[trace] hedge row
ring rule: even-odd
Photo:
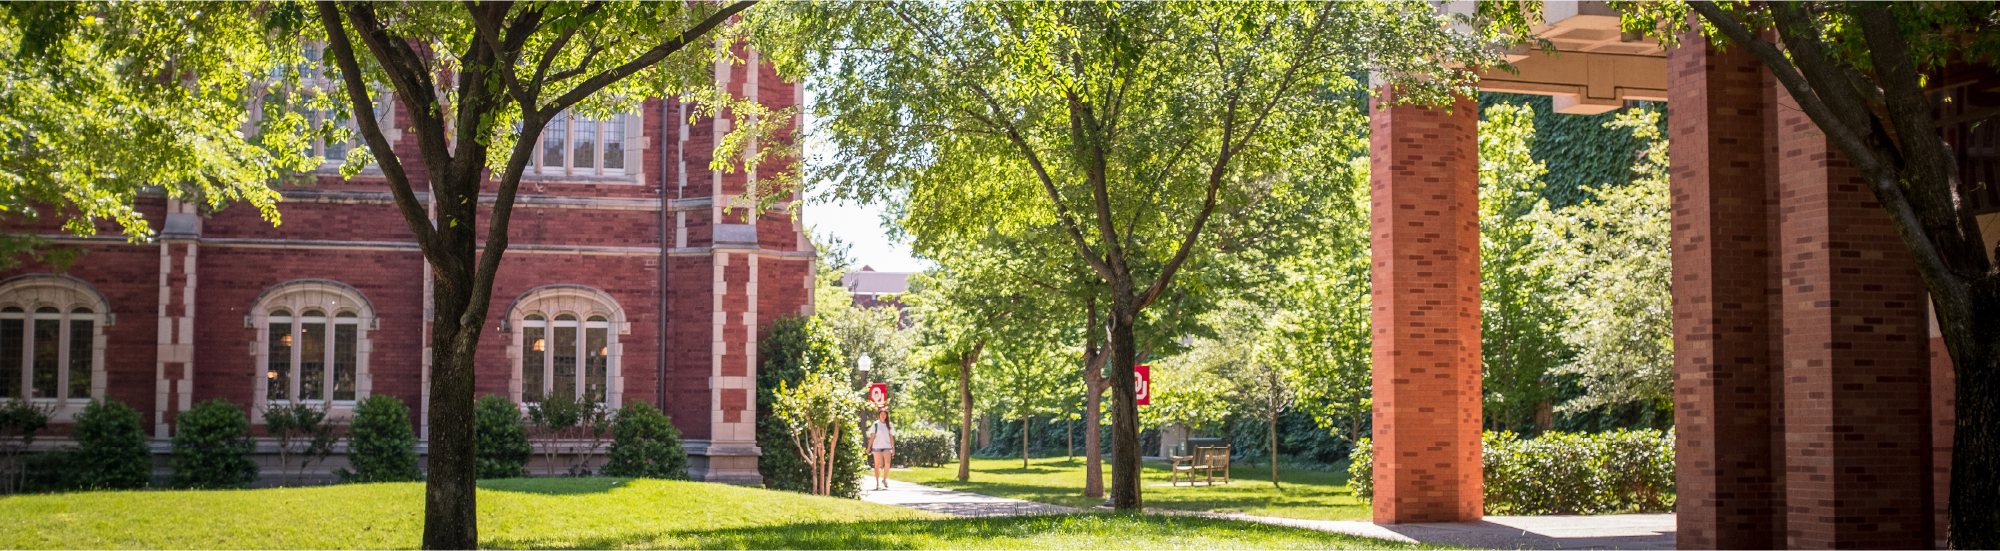
[[[15,400],[0,404],[0,436],[6,437],[7,465],[0,465],[0,490],[39,492],[144,488],[152,482],[152,456],[138,411],[110,400],[90,402],[77,418],[70,438],[77,444],[30,456],[22,452],[36,433],[47,426],[52,409]],[[260,479],[259,465],[251,459],[255,448],[249,417],[237,405],[220,399],[202,402],[177,417],[178,430],[172,439],[171,486],[178,488],[215,489],[247,487]],[[393,396],[377,395],[358,402],[346,435],[350,467],[334,472],[342,482],[382,482],[422,480],[408,406]],[[627,405],[617,413],[603,475],[677,479],[687,479],[687,456],[669,417],[651,405],[641,402]],[[478,403],[476,414],[478,476],[485,478],[526,476],[525,464],[530,457],[527,427],[518,407],[506,398],[487,396]]]
[[[1500,515],[1594,514],[1628,512],[1664,512],[1673,510],[1675,495],[1673,432],[1650,430],[1630,431],[1620,430],[1601,433],[1545,433],[1537,438],[1523,439],[1511,432],[1485,432],[1483,439],[1483,466],[1486,514]],[[1358,499],[1373,499],[1373,443],[1364,438],[1351,454],[1350,483]]]
[[[897,463],[907,466],[928,467],[936,466],[956,461],[956,437],[951,432],[928,427],[913,427],[901,429],[895,432],[896,447],[894,459]]]

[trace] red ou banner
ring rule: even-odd
[[[1151,383],[1150,367],[1146,365],[1134,365],[1135,373],[1135,396],[1137,405],[1149,405],[1152,392]]]
[[[867,393],[867,400],[879,409],[886,406],[888,392],[887,383],[874,383],[869,386]]]

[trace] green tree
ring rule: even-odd
[[[358,403],[348,431],[348,458],[351,470],[343,468],[335,473],[343,482],[399,482],[421,480],[423,475],[417,468],[416,438],[407,406],[397,397],[385,394],[374,394]]]
[[[1658,126],[1659,112],[1639,110],[1620,115],[1610,126],[1630,130],[1647,145],[1633,167],[1635,176],[1631,185],[1586,190],[1596,198],[1551,212],[1545,203],[1524,220],[1538,245],[1525,269],[1550,283],[1539,300],[1555,306],[1567,321],[1558,327],[1562,342],[1575,353],[1551,373],[1578,376],[1585,392],[1558,407],[1568,413],[1624,403],[1639,403],[1664,412],[1655,418],[1671,419],[1673,372],[1670,224],[1667,143]]]
[[[410,172],[395,155],[382,129],[369,116],[354,119],[421,251],[433,269],[433,366],[430,423],[433,428],[423,547],[460,549],[476,547],[474,358],[502,256],[507,248],[509,222],[519,184],[541,132],[562,113],[602,114],[630,111],[642,98],[705,92],[712,102],[725,99],[708,80],[713,61],[727,58],[730,40],[707,36],[752,3],[658,3],[518,4],[493,2],[460,4],[344,3],[316,2],[316,17],[352,113],[374,106],[370,85],[386,83],[410,114],[407,129],[415,138],[430,202],[417,199]],[[762,121],[763,126],[744,123],[738,131],[767,131],[788,117],[761,112],[755,104],[729,103],[740,121]],[[490,177],[494,197],[482,241],[478,228]],[[442,82],[438,64],[449,63],[457,82]],[[771,153],[768,148],[743,160],[749,167]]]
[[[754,2],[443,3],[329,2],[311,3],[91,3],[7,10],[28,49],[0,48],[37,55],[35,68],[55,68],[37,83],[61,86],[25,92],[14,111],[41,109],[36,98],[107,89],[98,82],[127,88],[51,102],[79,117],[12,126],[0,138],[13,141],[0,172],[74,175],[41,185],[51,195],[115,215],[130,212],[77,199],[128,198],[122,187],[82,194],[74,184],[129,177],[129,186],[166,185],[175,197],[246,198],[269,211],[276,194],[262,185],[272,174],[314,166],[295,155],[263,161],[258,151],[242,146],[244,91],[270,83],[295,90],[267,113],[308,106],[336,108],[335,120],[352,117],[367,151],[351,154],[341,171],[351,177],[373,159],[433,273],[433,368],[429,420],[432,427],[423,547],[460,549],[477,546],[473,359],[490,305],[492,283],[508,245],[509,222],[521,175],[544,128],[565,112],[594,116],[631,111],[646,98],[689,94],[707,105],[704,116],[726,112],[741,123],[719,146],[717,167],[740,163],[748,170],[790,150],[767,138],[788,127],[791,118],[717,90],[710,79],[714,61],[733,60],[734,36],[720,30]],[[419,167],[405,167],[374,117],[348,115],[371,111],[391,93],[410,116],[398,125],[415,139]],[[294,151],[315,135],[346,135],[332,123],[307,132],[296,113],[277,118],[281,131],[259,135],[264,149]],[[781,169],[757,187],[761,204],[783,195],[794,174]],[[78,134],[72,148],[34,148],[26,145],[61,144],[56,135],[91,127],[89,116],[102,116],[105,135]],[[334,91],[301,86],[301,74],[323,70],[340,84]],[[149,152],[130,159],[86,162],[88,155],[128,149]],[[330,67],[309,63],[307,45],[323,41]],[[100,145],[133,136],[157,138],[134,147],[104,148]],[[62,70],[110,72],[97,80],[67,78]],[[421,181],[430,200],[418,200],[412,181]]]
[[[277,46],[264,39],[264,19],[253,15],[259,8],[251,3],[191,6],[116,2],[53,2],[0,4],[0,82],[0,173],[0,219],[15,224],[50,218],[61,221],[66,232],[82,238],[103,230],[120,231],[135,242],[153,237],[151,222],[136,207],[139,195],[155,189],[174,199],[218,209],[232,202],[246,202],[275,224],[278,193],[267,184],[318,163],[291,146],[310,131],[296,120],[273,120],[246,137],[250,109],[246,93],[275,61]],[[36,250],[51,243],[28,232],[0,234],[0,269],[12,269],[25,256],[60,264],[77,250],[57,250],[53,257]]]
[[[788,426],[793,445],[808,467],[812,483],[811,492],[816,495],[831,495],[833,481],[837,474],[839,449],[843,430],[851,430],[852,411],[864,406],[864,402],[851,388],[850,383],[835,373],[817,371],[806,373],[796,387],[781,380],[773,407],[774,414]]]
[[[829,75],[816,97],[824,131],[843,157],[823,175],[841,195],[865,199],[902,193],[913,204],[904,225],[921,241],[931,235],[1036,227],[1052,228],[1073,257],[1100,277],[1113,400],[1115,505],[1123,510],[1140,508],[1138,427],[1131,374],[1142,349],[1135,330],[1145,310],[1167,296],[1176,276],[1201,247],[1219,205],[1236,205],[1299,158],[1318,154],[1319,141],[1304,139],[1323,129],[1343,97],[1326,92],[1359,87],[1352,74],[1372,67],[1408,100],[1440,100],[1450,93],[1469,91],[1464,73],[1443,67],[1490,65],[1494,54],[1458,33],[1434,9],[1362,3],[1191,3],[897,4],[785,5],[763,27],[798,45],[769,44],[781,67]]]
[[[848,375],[839,371],[844,363],[833,336],[813,317],[786,316],[772,322],[765,337],[759,341],[758,397],[757,442],[763,452],[758,461],[758,467],[767,487],[791,491],[810,492],[814,490],[812,471],[792,441],[792,429],[775,412],[779,387],[796,388],[810,374],[823,372],[847,382]],[[858,431],[845,431],[850,435],[837,440],[833,454],[835,475],[830,480],[829,496],[858,497],[861,473],[866,467]]]
[[[1546,165],[1530,155],[1537,139],[1534,112],[1528,105],[1500,104],[1485,107],[1479,130],[1481,308],[1484,418],[1487,426],[1500,430],[1548,430],[1552,421],[1553,390],[1548,374],[1569,356],[1560,332],[1567,327],[1560,300],[1551,300],[1566,290],[1552,272],[1564,266],[1546,259],[1548,233],[1537,231],[1548,221],[1530,216],[1544,200]]]

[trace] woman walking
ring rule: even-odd
[[[871,429],[872,435],[870,449],[873,458],[874,474],[877,483],[876,490],[887,489],[886,477],[890,469],[890,462],[894,452],[894,444],[893,431],[888,421],[886,408],[878,409],[878,419]]]

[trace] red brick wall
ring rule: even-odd
[[[1774,401],[1773,313],[1766,307],[1771,251],[1767,208],[1764,70],[1757,60],[1739,49],[1723,53],[1693,45],[1670,50],[1668,59],[1671,106],[1670,134],[1673,270],[1678,527],[1677,544],[1682,549],[1758,549],[1779,547],[1784,526],[1773,435],[1779,404]],[[1706,42],[1695,36],[1687,44]]]
[[[1472,521],[1483,517],[1483,479],[1481,469],[1479,246],[1477,188],[1477,104],[1463,97],[1448,109],[1402,106],[1375,110],[1371,118],[1371,230],[1372,234],[1375,490],[1372,515],[1376,523]]]
[[[649,143],[629,166],[644,167],[639,183],[525,181],[513,217],[511,244],[496,284],[477,358],[479,394],[507,394],[514,367],[506,352],[512,336],[498,330],[510,304],[530,289],[555,283],[587,286],[607,293],[626,313],[629,330],[618,336],[624,401],[660,402],[689,439],[709,438],[711,353],[715,345],[714,259],[707,251],[670,257],[677,212],[658,208],[664,181],[669,200],[681,194],[678,170],[691,171],[686,197],[709,197],[710,126],[694,125],[683,144],[673,102],[654,100],[645,103],[642,125]],[[251,348],[259,333],[243,322],[259,295],[278,283],[303,278],[329,279],[355,287],[374,306],[380,326],[369,332],[372,393],[397,395],[414,409],[423,404],[424,264],[397,209],[382,196],[332,201],[316,198],[332,191],[387,192],[380,175],[351,179],[317,175],[312,186],[281,186],[294,197],[280,204],[282,223],[275,227],[246,205],[222,209],[204,221],[196,261],[194,400],[221,398],[248,405],[261,369]],[[98,240],[81,246],[91,251],[69,272],[104,291],[119,322],[107,330],[108,394],[150,416],[155,409],[160,315],[160,245]],[[759,328],[783,313],[797,313],[809,300],[806,281],[809,259],[792,257],[800,243],[791,218],[783,212],[758,215],[739,208],[732,223],[756,222],[762,240],[757,278],[757,328],[742,325],[751,307],[748,250],[729,254],[726,333],[727,375],[751,375],[750,344]],[[739,86],[756,69],[760,99],[779,108],[793,105],[795,84],[778,80],[769,67],[738,67],[731,76]],[[690,247],[709,247],[712,210],[686,210]],[[620,199],[617,207],[529,207],[541,197]],[[424,189],[414,138],[407,136],[396,144],[420,192]],[[140,205],[157,226],[165,217],[165,199],[144,198]],[[583,253],[536,251],[537,246],[622,248]],[[58,220],[14,228],[54,234]],[[50,270],[31,263],[0,277]],[[724,177],[739,192],[746,176],[739,171]],[[169,282],[179,285],[187,279],[178,269]],[[179,315],[178,302],[169,302],[166,315]],[[101,230],[117,236],[117,227],[99,223]],[[325,242],[363,243],[360,248]]]
[[[1870,189],[1787,95],[1780,95],[1776,111],[1782,200],[1779,256],[1783,261],[1785,324],[1785,414],[1788,523],[1787,542],[1789,548],[1919,548],[1931,545],[1931,392],[1926,295],[1904,246]]]

